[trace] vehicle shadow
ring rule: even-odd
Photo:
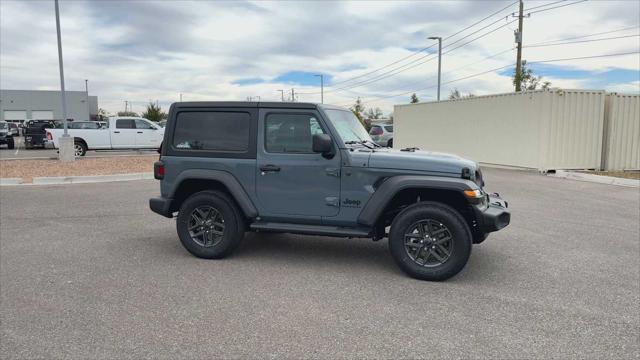
[[[247,233],[241,245],[232,256],[237,259],[248,260],[258,259],[270,263],[282,263],[289,267],[301,265],[306,267],[313,266],[335,266],[348,268],[352,270],[359,269],[392,272],[399,272],[388,250],[386,239],[376,242],[366,239],[352,239],[290,234],[262,233]]]

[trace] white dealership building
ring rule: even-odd
[[[0,121],[19,122],[26,120],[43,120],[62,119],[62,104],[60,91],[38,90],[0,90]],[[97,96],[90,96],[84,91],[65,91],[66,95],[66,102],[67,118],[79,121],[93,119],[97,116],[98,110],[98,100]]]

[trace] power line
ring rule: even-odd
[[[530,15],[536,13],[542,12],[555,9],[572,5],[580,3],[587,1],[588,0],[580,0],[570,3],[566,4],[544,9],[538,10],[531,12],[528,13],[528,15]]]
[[[411,54],[379,68],[369,72],[347,79],[335,83],[330,87],[334,87],[336,85],[345,83],[353,80],[359,78],[375,73],[383,69],[401,62],[418,54],[433,47],[437,44],[434,44],[427,47],[418,50]],[[443,39],[443,41],[451,38],[458,35],[463,32],[479,24],[501,12],[516,4],[520,0],[518,0],[485,17],[466,27],[450,35]],[[496,24],[495,23],[489,25]]]
[[[622,56],[636,54],[640,54],[640,50],[637,51],[611,54],[604,54],[589,56],[554,59],[543,60],[527,61],[527,64],[545,63],[565,61],[569,61],[589,59]],[[441,83],[444,85],[472,78],[514,66],[516,64],[511,64],[503,66],[460,78]],[[426,87],[417,89],[396,94],[372,99],[361,102],[364,104],[384,99],[397,97],[433,88],[438,85],[433,85]]]
[[[530,44],[533,45],[543,44],[550,43],[554,43],[560,41],[572,40],[577,39],[585,38],[599,35],[603,35],[618,32],[634,29],[640,28],[640,26],[636,25],[636,26],[607,31],[596,33],[585,35],[557,39],[551,40],[546,40],[541,42]]]
[[[395,68],[381,74],[373,78],[365,80],[340,88],[336,88],[328,90],[325,90],[325,93],[346,90],[379,81],[424,64],[437,58],[437,55],[433,54],[429,54],[404,65]],[[494,32],[503,28],[516,21],[517,20],[512,20],[512,21],[491,30],[473,39],[443,53],[443,55],[450,53],[455,50],[478,40]],[[416,62],[427,57],[431,57],[423,61]],[[311,92],[303,94],[315,94],[318,92]],[[466,36],[465,38],[476,33],[476,31]],[[445,49],[452,45],[450,44],[442,48]]]
[[[560,0],[558,1],[557,1],[540,5],[525,9],[523,10],[526,11],[527,11],[539,8],[544,7],[550,6],[559,3],[565,2],[568,0]]]
[[[543,47],[550,46],[565,45],[567,44],[584,43],[602,41],[626,38],[635,37],[639,37],[640,35],[640,34],[634,34],[636,35],[631,35],[612,37],[596,39],[582,40],[575,41],[561,42],[548,44],[530,45],[524,47],[526,48]]]

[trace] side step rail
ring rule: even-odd
[[[371,229],[367,228],[350,228],[321,225],[309,225],[285,223],[263,222],[255,222],[250,225],[251,229],[258,232],[262,231],[267,232],[279,232],[314,235],[344,237],[354,237],[371,238]]]

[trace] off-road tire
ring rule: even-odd
[[[456,210],[449,206],[441,203],[425,201],[409,206],[397,215],[392,223],[389,235],[389,246],[391,254],[398,265],[406,274],[419,280],[440,281],[448,279],[459,273],[465,266],[470,256],[472,244],[472,235],[466,222]],[[452,237],[452,242],[449,257],[445,262],[433,267],[427,267],[419,264],[411,258],[405,246],[405,235],[417,221],[431,219],[445,226]]]
[[[389,139],[391,140],[388,140],[387,147],[389,148],[393,148],[393,139]]]
[[[15,143],[13,138],[9,138],[11,139],[7,139],[7,145],[8,149],[14,149],[15,147]]]
[[[184,201],[179,210],[176,225],[178,235],[182,244],[190,253],[199,258],[214,259],[218,259],[223,258],[230,254],[239,246],[244,235],[245,228],[242,214],[233,201],[227,194],[219,191],[202,191],[192,195]],[[224,228],[221,241],[212,246],[206,247],[197,243],[192,237],[189,231],[189,223],[193,212],[197,208],[203,206],[208,206],[217,210],[221,215],[224,222]]]

